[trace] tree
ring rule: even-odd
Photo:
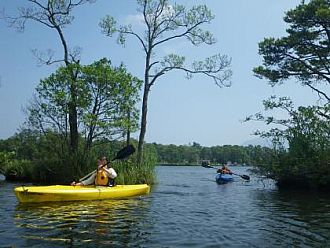
[[[187,73],[188,78],[195,74],[202,74],[213,79],[219,87],[230,86],[229,79],[231,75],[230,64],[230,59],[226,56],[218,54],[208,58],[203,61],[195,61],[191,67],[185,66],[185,57],[175,54],[168,54],[159,60],[155,55],[160,53],[159,48],[163,45],[176,40],[186,38],[192,45],[197,46],[201,44],[206,44],[211,45],[215,43],[213,35],[208,31],[201,29],[201,26],[210,22],[214,17],[209,9],[204,5],[195,6],[188,10],[183,5],[170,5],[169,0],[137,0],[139,7],[138,11],[142,14],[145,26],[145,34],[134,31],[130,25],[122,26],[117,26],[116,22],[113,17],[107,16],[101,21],[100,26],[102,30],[106,35],[111,36],[115,33],[119,33],[118,42],[125,45],[127,36],[132,36],[137,39],[143,49],[145,57],[144,82],[142,104],[142,112],[138,148],[138,161],[141,162],[142,158],[147,119],[148,99],[151,88],[160,77],[171,71],[180,70]]]
[[[67,25],[71,24],[74,18],[72,14],[73,9],[83,4],[95,2],[95,0],[48,0],[44,3],[46,1],[36,0],[27,0],[31,3],[31,7],[23,7],[19,8],[19,13],[18,17],[4,17],[10,25],[20,31],[24,31],[26,22],[30,20],[37,22],[51,29],[55,30],[59,37],[63,48],[63,59],[53,59],[54,52],[50,50],[45,54],[34,49],[34,53],[42,64],[52,64],[58,62],[64,62],[68,68],[73,68],[68,65],[75,64],[79,64],[79,50],[77,49],[70,51],[63,30]],[[70,73],[70,90],[69,115],[70,141],[70,148],[72,153],[75,154],[78,150],[78,140],[79,136],[78,131],[77,94],[77,76],[73,70]]]
[[[274,86],[294,78],[304,86],[309,87],[318,94],[321,100],[317,106],[311,106],[295,108],[290,98],[273,96],[264,102],[265,110],[284,110],[288,117],[284,119],[279,119],[272,116],[266,116],[261,113],[248,117],[247,120],[258,120],[274,126],[267,132],[255,132],[264,137],[272,137],[274,146],[274,157],[264,164],[267,166],[263,170],[270,173],[279,183],[284,184],[294,182],[319,186],[324,185],[330,186],[329,168],[330,135],[329,130],[330,110],[330,97],[329,93],[330,73],[330,0],[311,0],[306,5],[304,1],[294,9],[287,12],[284,21],[288,23],[287,36],[279,39],[267,38],[259,44],[259,52],[263,57],[263,65],[253,69],[257,77],[269,79],[270,85]],[[283,145],[285,140],[288,145],[288,149]]]
[[[292,101],[285,97],[278,98],[274,96],[264,102],[265,111],[270,111],[275,109],[278,111],[283,109],[289,118],[281,119],[259,113],[252,117],[247,118],[257,120],[275,126],[268,131],[261,132],[257,130],[256,134],[273,139],[274,147],[274,151],[271,157],[258,166],[260,171],[265,174],[269,175],[281,185],[295,183],[304,186],[314,187],[325,186],[330,187],[330,168],[329,164],[330,158],[330,124],[329,120],[326,116],[330,116],[330,105],[301,107],[295,108]],[[283,140],[287,140],[288,148],[283,147]],[[324,115],[318,115],[320,111]]]
[[[297,137],[298,133],[305,136],[309,139],[314,139],[323,143],[329,138],[328,126],[326,117],[321,118],[318,114],[318,112],[322,112],[329,116],[330,104],[323,107],[318,106],[308,107],[300,107],[296,110],[293,103],[289,97],[280,97],[272,96],[268,99],[263,101],[265,111],[271,111],[273,110],[284,111],[283,116],[288,116],[288,118],[279,119],[271,115],[267,116],[262,113],[258,113],[253,116],[246,117],[246,121],[254,120],[257,121],[262,121],[268,125],[272,125],[272,128],[268,131],[263,132],[257,130],[255,134],[272,139],[273,143],[277,147],[282,149],[284,141],[287,140],[290,146],[292,140]],[[323,133],[323,138],[319,135]]]
[[[254,71],[257,76],[268,79],[272,86],[279,84],[291,78],[296,78],[304,86],[309,87],[329,102],[330,96],[326,89],[329,87],[330,83],[330,0],[312,0],[307,4],[301,4],[295,9],[288,11],[284,19],[290,26],[287,30],[288,36],[279,39],[271,38],[267,38],[259,44],[259,52],[264,58],[263,66],[256,67]]]
[[[34,100],[28,108],[29,122],[30,126],[46,135],[56,133],[60,135],[65,143],[69,144],[68,132],[70,107],[71,87],[71,73],[74,72],[76,76],[76,94],[77,121],[79,125],[80,136],[84,138],[84,142],[85,146],[82,154],[87,155],[92,146],[92,142],[96,139],[101,139],[105,138],[114,140],[117,137],[122,137],[128,128],[132,129],[133,131],[137,129],[138,112],[135,106],[138,99],[138,95],[141,85],[141,81],[129,74],[123,65],[117,68],[111,66],[110,60],[102,59],[90,65],[84,66],[73,64],[61,67],[54,73],[47,78],[41,81],[37,88],[37,94]],[[127,118],[127,111],[131,112],[130,119]],[[57,153],[62,153],[63,149]]]
[[[83,117],[83,123],[85,128],[83,134],[87,137],[86,148],[90,148],[93,140],[97,138],[115,138],[116,135],[122,137],[128,132],[137,130],[138,126],[137,122],[139,115],[138,111],[135,107],[139,99],[138,94],[142,84],[141,80],[128,73],[125,67],[121,65],[118,67],[112,67],[111,62],[106,59],[102,59],[90,65],[82,67],[82,81],[88,89],[84,96],[89,102],[86,109],[86,112]]]

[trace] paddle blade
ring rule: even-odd
[[[122,159],[126,158],[135,152],[135,149],[133,145],[129,145],[125,147],[118,151],[116,157],[113,159],[111,160],[113,161],[118,159]]]
[[[205,168],[211,168],[213,167],[207,164],[203,164],[202,162],[201,166]]]
[[[203,164],[202,162],[201,166],[205,168],[210,168],[217,169],[215,168],[214,167],[207,164]]]
[[[251,178],[247,175],[241,175],[241,179],[242,178],[249,181],[250,179]]]

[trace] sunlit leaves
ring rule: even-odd
[[[106,34],[106,35],[111,37],[117,30],[116,26],[116,22],[114,18],[108,15],[107,16],[103,18],[99,25],[102,31],[102,33]]]
[[[185,57],[174,54],[170,54],[166,56],[165,56],[161,62],[161,65],[164,67],[181,67],[183,66],[185,61]]]
[[[138,113],[135,106],[138,100],[138,92],[142,82],[127,72],[124,66],[116,67],[111,66],[110,60],[102,59],[84,67],[78,64],[71,64],[65,67],[61,67],[54,73],[45,79],[41,81],[37,88],[37,96],[35,100],[29,107],[30,119],[30,124],[35,128],[50,129],[64,134],[68,133],[68,119],[69,105],[72,104],[71,92],[73,84],[75,88],[75,105],[77,109],[80,134],[92,140],[98,137],[114,138],[119,135],[122,135],[128,128],[133,131],[137,128]],[[72,72],[78,76],[72,81]]]
[[[227,87],[231,86],[231,82],[230,79],[232,75],[232,70],[230,69],[231,59],[227,57],[229,56],[223,55],[218,54],[213,56],[209,57],[202,61],[195,61],[192,65],[193,70],[189,73],[196,74],[204,74],[212,78],[216,84],[220,87]]]

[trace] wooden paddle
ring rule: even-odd
[[[103,165],[102,167],[109,164],[113,161],[115,160],[122,159],[126,158],[135,152],[135,149],[133,145],[128,145],[117,152],[116,156],[110,161]],[[93,171],[87,175],[80,179],[79,178],[79,182],[83,181],[84,180],[90,176],[97,171],[95,170]]]
[[[231,172],[230,174],[236,175],[241,177],[241,178],[246,180],[250,180],[250,177],[247,175],[241,175]],[[205,164],[200,165],[205,168],[212,168],[218,170],[218,168]]]

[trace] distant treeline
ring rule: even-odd
[[[248,145],[250,146],[227,145],[219,146],[205,147],[195,142],[190,145],[175,145],[173,144],[167,145],[152,143],[147,146],[153,146],[156,151],[158,160],[158,164],[193,165],[199,164],[203,160],[209,160],[213,164],[226,164],[226,163],[251,165],[262,164],[269,160],[272,156],[273,152],[271,148],[256,146]]]

